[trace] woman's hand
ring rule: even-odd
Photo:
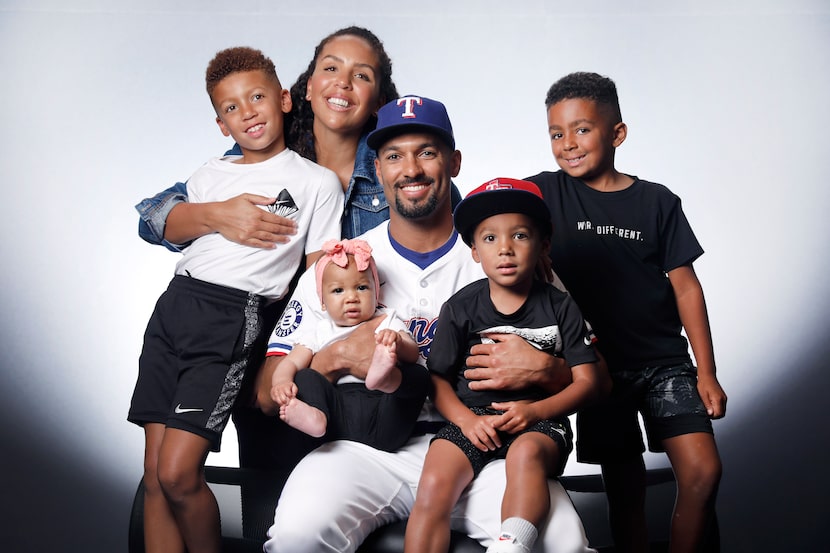
[[[216,232],[228,240],[246,246],[267,249],[271,249],[286,242],[297,232],[296,223],[292,220],[272,213],[258,206],[268,206],[276,200],[267,197],[245,193],[221,202],[192,203],[184,202],[177,204],[168,214],[165,225],[164,238],[174,244],[185,244],[199,237]]]
[[[278,244],[284,244],[297,232],[296,223],[292,220],[272,213],[258,206],[266,206],[271,204],[276,200],[253,194],[242,194],[233,198],[220,202],[214,202],[210,220],[210,226],[228,240],[246,246],[268,249],[274,248]]]

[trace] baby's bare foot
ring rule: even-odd
[[[292,398],[285,404],[281,406],[279,414],[280,418],[290,426],[313,437],[321,437],[326,433],[327,425],[327,417],[322,411],[296,398]]]
[[[366,387],[371,390],[378,390],[388,393],[392,393],[399,387],[401,380],[401,376],[400,371],[397,367],[397,356],[395,350],[382,344],[378,344],[375,349],[370,367],[369,367],[365,381]]]

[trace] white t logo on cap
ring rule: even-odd
[[[401,118],[415,118],[416,116],[413,110],[414,105],[421,105],[423,100],[419,97],[406,97],[404,98],[399,98],[397,101],[397,106],[404,105],[405,108]]]
[[[485,189],[488,190],[510,189],[514,189],[511,183],[502,182],[498,179],[493,179],[495,180],[490,181],[485,185]]]

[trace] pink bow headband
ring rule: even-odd
[[[372,248],[366,241],[359,239],[349,240],[329,240],[322,245],[323,256],[316,262],[315,271],[317,292],[322,302],[322,278],[325,267],[331,262],[342,268],[346,268],[349,262],[348,255],[352,255],[355,261],[357,269],[362,272],[369,268],[374,279],[376,300],[379,301],[380,283],[375,263],[372,257]]]

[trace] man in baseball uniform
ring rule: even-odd
[[[453,228],[450,190],[461,164],[461,153],[456,150],[452,127],[443,103],[423,97],[407,96],[390,102],[379,110],[377,128],[368,137],[369,146],[377,150],[376,170],[390,205],[390,220],[361,235],[373,248],[381,286],[380,301],[403,317],[419,345],[422,358],[428,357],[441,305],[454,292],[485,275]],[[427,447],[441,420],[427,400],[415,431],[400,451],[385,452],[357,442],[337,441],[325,444],[303,458],[290,475],[281,495],[264,550],[269,553],[326,552],[354,552],[372,531],[388,523],[407,518],[413,503]],[[487,546],[498,537],[501,522],[500,507],[505,485],[504,460],[491,462],[460,499],[453,513],[452,526]],[[313,274],[305,273],[272,336],[260,381],[268,384],[279,355],[290,351],[293,334],[323,317]],[[589,551],[582,524],[564,488],[556,481],[550,481],[551,512],[535,550],[551,553]],[[512,363],[518,375],[510,378],[504,370],[498,380],[481,381],[480,386],[510,388],[526,386],[529,380],[554,391],[562,387],[556,380],[555,360],[520,341],[502,344],[509,353],[500,355],[502,364]],[[333,379],[349,374],[363,378],[374,349],[355,332],[351,338],[334,344],[316,355],[312,367]],[[493,366],[479,362],[470,366]],[[261,401],[267,401],[267,394],[260,394]]]

